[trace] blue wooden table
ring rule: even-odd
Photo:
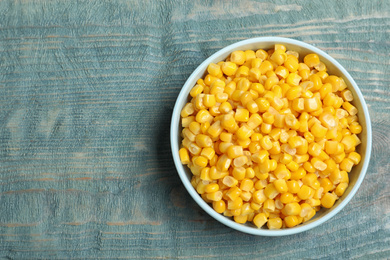
[[[294,258],[317,259],[385,259],[390,257],[390,202],[389,189],[390,153],[390,68],[390,5],[388,1],[250,1],[100,1],[10,1],[0,1],[0,253],[0,257],[7,259],[31,259],[164,258],[281,259]],[[235,231],[217,222],[200,209],[185,190],[173,165],[169,142],[169,125],[175,100],[187,77],[204,59],[223,47],[240,40],[260,36],[284,36],[304,41],[325,51],[338,60],[351,74],[359,86],[368,104],[373,126],[373,148],[370,166],[363,184],[348,206],[328,222],[310,231],[286,237],[257,237]]]

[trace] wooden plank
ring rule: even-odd
[[[55,259],[172,258],[183,259],[208,258],[251,259],[256,258],[283,259],[287,258],[372,259],[388,258],[390,254],[390,189],[386,179],[390,164],[389,158],[390,100],[389,39],[390,9],[387,1],[275,1],[271,3],[252,1],[147,1],[143,3],[122,1],[87,1],[74,3],[66,1],[36,1],[0,1],[0,252],[0,257],[14,259]],[[218,50],[236,41],[259,36],[284,36],[304,41],[322,49],[338,60],[354,77],[368,103],[373,125],[373,153],[367,176],[358,192],[348,206],[332,219],[316,229],[292,236],[276,238],[250,236],[230,229],[217,222],[200,209],[186,192],[178,177],[172,161],[169,140],[169,124],[175,100],[186,79],[203,60]]]

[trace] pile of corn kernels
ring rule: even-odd
[[[229,217],[233,217],[235,222],[242,223],[251,222],[259,228],[265,225],[270,229],[277,229],[296,226],[311,219],[321,207],[331,208],[348,187],[349,179],[348,172],[361,161],[361,156],[354,150],[361,142],[358,136],[362,129],[357,116],[358,109],[352,104],[353,96],[343,79],[337,76],[328,74],[326,67],[317,54],[309,54],[302,58],[294,50],[287,50],[284,45],[276,44],[272,50],[257,50],[235,51],[224,61],[209,64],[206,75],[203,79],[199,79],[190,92],[191,99],[181,111],[182,143],[179,153],[181,162],[189,167],[193,175],[191,183],[203,199],[213,207],[215,211]]]

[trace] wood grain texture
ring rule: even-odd
[[[390,201],[388,179],[390,168],[390,86],[390,30],[390,4],[386,1],[248,1],[147,1],[143,3],[135,1],[33,1],[0,1],[0,257],[8,259],[112,259],[116,258],[169,259],[225,258],[232,259],[287,259],[385,259],[390,257]],[[348,206],[325,224],[305,233],[279,238],[257,237],[239,233],[220,224],[200,209],[186,192],[178,177],[170,155],[169,130],[171,114],[177,95],[188,76],[207,57],[231,43],[256,36],[283,36],[305,41],[325,51],[338,60],[353,76],[368,103],[373,125],[373,153],[367,176],[358,192]]]

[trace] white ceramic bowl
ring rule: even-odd
[[[311,229],[323,223],[331,218],[344,208],[356,193],[365,176],[370,157],[372,144],[372,138],[371,123],[367,107],[362,94],[357,85],[350,75],[337,61],[321,50],[311,45],[300,41],[287,38],[275,37],[259,37],[237,42],[222,49],[211,56],[198,66],[185,83],[176,101],[171,121],[171,126],[170,135],[172,152],[175,165],[181,179],[186,189],[199,206],[215,219],[228,226],[239,231],[255,235],[270,236],[279,236],[295,234]],[[186,165],[181,164],[178,152],[180,148],[181,139],[180,113],[185,104],[189,101],[189,92],[196,83],[198,79],[203,77],[209,64],[218,62],[227,58],[230,53],[236,50],[246,50],[269,49],[273,47],[275,43],[280,43],[285,45],[288,50],[294,50],[299,52],[301,57],[309,53],[315,53],[319,55],[320,59],[327,66],[329,74],[336,75],[342,77],[353,94],[354,98],[353,104],[359,109],[358,116],[363,129],[360,135],[362,143],[358,146],[357,151],[362,155],[361,162],[355,166],[349,175],[350,181],[349,187],[344,194],[335,204],[331,209],[322,209],[309,221],[295,227],[277,230],[269,230],[266,228],[258,228],[251,223],[245,224],[239,224],[230,218],[224,216],[214,211],[212,207],[204,201],[192,186],[190,182],[192,174]]]

